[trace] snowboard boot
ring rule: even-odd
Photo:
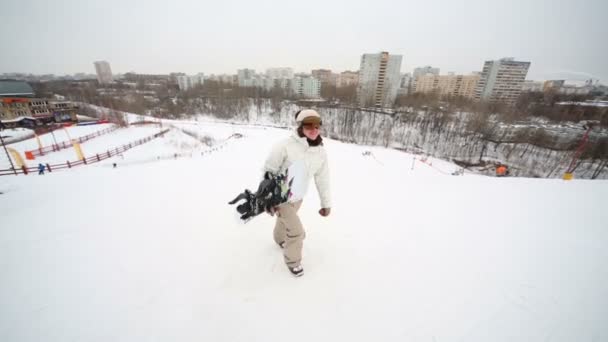
[[[298,265],[294,267],[288,266],[289,271],[296,277],[299,277],[303,275],[304,271],[302,266],[300,265]]]

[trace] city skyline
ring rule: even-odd
[[[411,72],[414,68],[427,65],[438,67],[445,73],[465,74],[482,69],[485,61],[508,57],[533,62],[527,79],[608,79],[608,47],[602,43],[606,33],[604,18],[608,10],[608,3],[596,0],[563,3],[558,6],[550,0],[501,2],[475,0],[464,3],[440,2],[404,2],[377,1],[371,10],[367,2],[324,2],[313,0],[306,3],[287,3],[230,1],[210,4],[177,0],[169,6],[137,1],[123,3],[116,0],[94,3],[67,0],[53,3],[29,0],[16,3],[8,3],[0,14],[0,28],[5,32],[17,32],[6,37],[0,57],[0,73],[18,72],[37,74],[55,74],[94,73],[91,61],[104,60],[111,62],[115,75],[132,71],[144,74],[166,74],[173,72],[216,74],[231,73],[244,68],[263,70],[274,67],[292,67],[295,72],[309,72],[314,69],[329,69],[335,72],[358,70],[360,55],[384,51],[404,56],[402,72]],[[23,24],[26,12],[28,25]]]
[[[222,73],[202,72],[186,73],[180,70],[176,70],[166,73],[153,72],[149,73],[141,73],[134,70],[116,73],[113,72],[112,75],[115,81],[121,80],[126,74],[147,75],[161,75],[182,74],[188,77],[192,77],[204,75],[204,79],[225,76],[238,76],[238,71],[242,69],[238,69],[231,72]],[[27,72],[0,72],[0,77],[4,75],[9,75],[7,78],[11,79],[10,75],[23,75],[30,76],[43,79],[47,76],[53,76],[53,79],[98,79],[98,75],[96,75],[96,69],[91,72],[80,72],[60,74],[49,73],[39,74]],[[605,84],[602,80],[595,77],[586,77],[586,75],[580,75],[568,78],[567,76],[573,76],[572,73],[561,73],[552,78],[533,79],[526,77],[526,82],[541,81],[563,80],[568,84],[573,84],[582,85],[584,81],[591,79],[600,84]],[[358,69],[340,71],[329,69],[313,69],[309,71],[294,71],[292,75],[300,75],[305,74],[314,76],[314,70],[326,70],[337,76],[343,73],[353,73],[357,74],[361,71]],[[436,75],[443,77],[448,77],[456,75],[463,76],[472,76],[481,74],[483,64],[481,69],[467,72],[458,73],[450,70],[442,71]],[[416,88],[416,79],[413,75],[416,69],[423,69],[428,66],[416,67],[406,72],[402,71],[400,75],[411,77],[413,88]],[[249,68],[242,68],[255,71],[255,76],[268,77],[273,78],[267,75],[268,70],[285,68],[292,69],[288,67],[271,67],[263,70],[257,70]],[[504,58],[513,58],[511,57],[501,57]]]

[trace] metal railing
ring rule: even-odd
[[[30,154],[33,156],[41,156],[51,152],[59,151],[59,150],[72,147],[73,143],[72,141],[64,141],[59,143],[44,147],[28,151],[25,151],[26,159],[28,154]],[[106,129],[77,138],[71,140],[75,140],[81,143],[90,140],[96,137],[110,133],[118,129],[117,125]]]

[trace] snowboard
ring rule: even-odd
[[[304,163],[295,162],[282,173],[276,174],[266,172],[256,191],[254,192],[248,189],[246,189],[227,204],[234,205],[240,202],[236,207],[242,221],[247,222],[262,213],[267,212],[274,215],[275,208],[284,203],[301,199],[305,190],[306,168]]]

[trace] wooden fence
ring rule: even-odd
[[[25,151],[26,159],[28,155],[37,156],[41,156],[47,153],[61,150],[67,148],[72,147],[72,141],[64,141],[59,143],[29,151]],[[110,133],[114,131],[119,128],[117,126],[113,126],[103,130],[83,136],[72,140],[76,140],[80,143],[90,140],[96,137]]]
[[[167,133],[170,129],[166,129],[149,137],[148,137],[108,150],[105,152],[96,154],[85,159],[74,161],[66,161],[66,163],[56,164],[45,164],[45,172],[53,172],[64,169],[69,169],[77,166],[95,163],[118,155],[134,147],[141,145],[150,141]],[[38,166],[30,167],[23,166],[22,168],[14,169],[6,169],[0,170],[0,176],[8,175],[12,175],[36,173],[39,171]]]

